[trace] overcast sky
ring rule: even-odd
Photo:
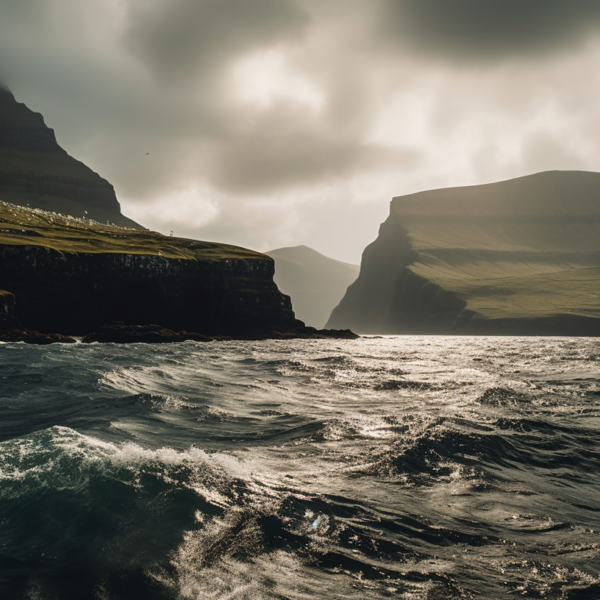
[[[600,2],[596,0],[101,0],[0,0],[0,77],[21,102],[42,113],[63,147],[114,184],[124,213],[150,228],[183,236],[234,243],[262,251],[303,243],[337,259],[359,262],[363,248],[375,238],[393,196],[440,187],[491,182],[550,169],[600,170]]]

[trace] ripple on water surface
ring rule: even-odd
[[[158,346],[76,345],[39,348],[16,344],[0,345],[0,590],[4,598],[60,598],[496,598],[517,596],[570,599],[600,597],[600,507],[598,492],[600,488],[600,372],[598,340],[566,338],[403,338],[346,341],[236,342]]]

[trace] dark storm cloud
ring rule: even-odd
[[[215,161],[210,169],[212,182],[220,188],[240,194],[249,194],[304,185],[314,182],[329,182],[359,171],[388,168],[392,165],[401,168],[415,164],[419,158],[417,153],[409,150],[392,149],[370,144],[359,144],[356,140],[336,138],[328,139],[321,135],[299,133],[290,137],[264,134],[246,138],[242,137],[226,145],[215,156]]]
[[[600,22],[600,0],[233,0],[0,0],[0,75],[21,102],[42,113],[65,149],[113,183],[125,213],[152,228],[196,237],[244,244],[259,249],[306,243],[345,260],[356,260],[385,217],[389,197],[430,188],[486,182],[552,168],[599,169],[600,112],[598,108],[600,43],[592,37]],[[344,258],[336,248],[348,247]]]
[[[166,78],[191,78],[219,70],[227,60],[246,52],[301,36],[309,22],[308,15],[289,0],[172,0],[168,2],[147,0],[134,0],[129,7],[129,29],[125,36],[125,43],[156,72]]]
[[[580,45],[589,35],[600,28],[600,2],[596,0],[384,0],[380,30],[387,38],[412,47],[426,54],[435,54],[452,59],[460,58],[473,60],[490,59],[553,52]]]
[[[370,124],[370,103],[367,98],[367,86],[361,84],[360,73],[353,73],[348,60],[342,62],[334,77],[321,77],[319,83],[327,97],[327,104],[318,115],[308,105],[290,99],[275,98],[263,107],[236,102],[235,94],[226,88],[232,65],[243,58],[265,49],[294,47],[302,44],[305,35],[317,25],[319,11],[309,11],[311,2],[284,0],[178,0],[164,1],[130,0],[123,40],[124,47],[132,52],[169,88],[178,89],[179,113],[194,106],[198,111],[193,121],[204,124],[196,133],[198,140],[206,149],[197,160],[198,172],[202,171],[207,181],[218,189],[242,195],[252,195],[298,185],[311,185],[345,176],[354,170],[386,163],[395,158],[398,164],[415,160],[410,152],[385,150],[365,143],[363,137]],[[310,73],[314,67],[314,61],[328,61],[333,57],[311,56],[305,69]],[[182,90],[197,89],[200,100],[182,97]],[[245,84],[251,88],[255,83],[250,80]]]

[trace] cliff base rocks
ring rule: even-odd
[[[55,343],[76,343],[75,339],[71,337],[56,333],[41,333],[36,331],[20,329],[8,329],[10,330],[0,331],[0,342],[23,342],[28,344],[41,345],[47,345]]]
[[[333,330],[316,330],[315,328],[299,326],[297,329],[283,332],[273,331],[256,331],[234,336],[217,335],[212,337],[197,333],[184,331],[173,331],[157,325],[133,325],[117,324],[100,327],[97,331],[85,335],[82,340],[85,343],[101,342],[106,343],[170,343],[188,341],[208,342],[215,341],[223,341],[237,339],[249,340],[290,339],[356,339],[360,337],[348,330],[341,331]]]

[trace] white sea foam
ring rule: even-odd
[[[231,500],[218,491],[229,489],[232,478],[243,474],[243,470],[235,460],[208,453],[196,447],[181,451],[166,447],[152,450],[133,443],[112,443],[87,435],[81,434],[67,427],[57,426],[28,436],[0,444],[0,497],[16,497],[29,494],[31,489],[82,490],[88,486],[91,479],[101,476],[115,479],[132,486],[140,485],[140,478],[146,473],[166,481],[187,487],[220,506],[228,506]],[[226,470],[230,467],[237,467],[234,474]]]
[[[14,556],[21,551],[31,515],[43,513],[44,521],[57,541],[72,526],[75,544],[83,537],[99,563],[114,550],[116,557],[101,577],[115,565],[120,577],[133,554],[132,579],[144,569],[169,589],[164,594],[181,600],[240,599],[499,597],[503,594],[597,595],[595,569],[600,553],[597,489],[599,485],[600,366],[597,340],[486,338],[408,338],[364,339],[347,344],[337,341],[277,341],[136,347],[136,353],[120,347],[86,346],[42,349],[3,344],[1,425],[5,441],[0,444],[0,527],[15,517],[20,525],[0,532],[15,538],[4,543]],[[93,584],[96,595],[115,599],[109,578]],[[115,531],[95,531],[89,540],[87,526],[104,517]],[[53,592],[30,582],[29,588],[46,600]],[[160,555],[149,552],[161,530],[164,539]],[[30,547],[45,548],[45,530]],[[41,557],[34,554],[25,568],[35,569]],[[77,553],[70,547],[62,554],[67,562]],[[73,507],[82,512],[71,520]]]

